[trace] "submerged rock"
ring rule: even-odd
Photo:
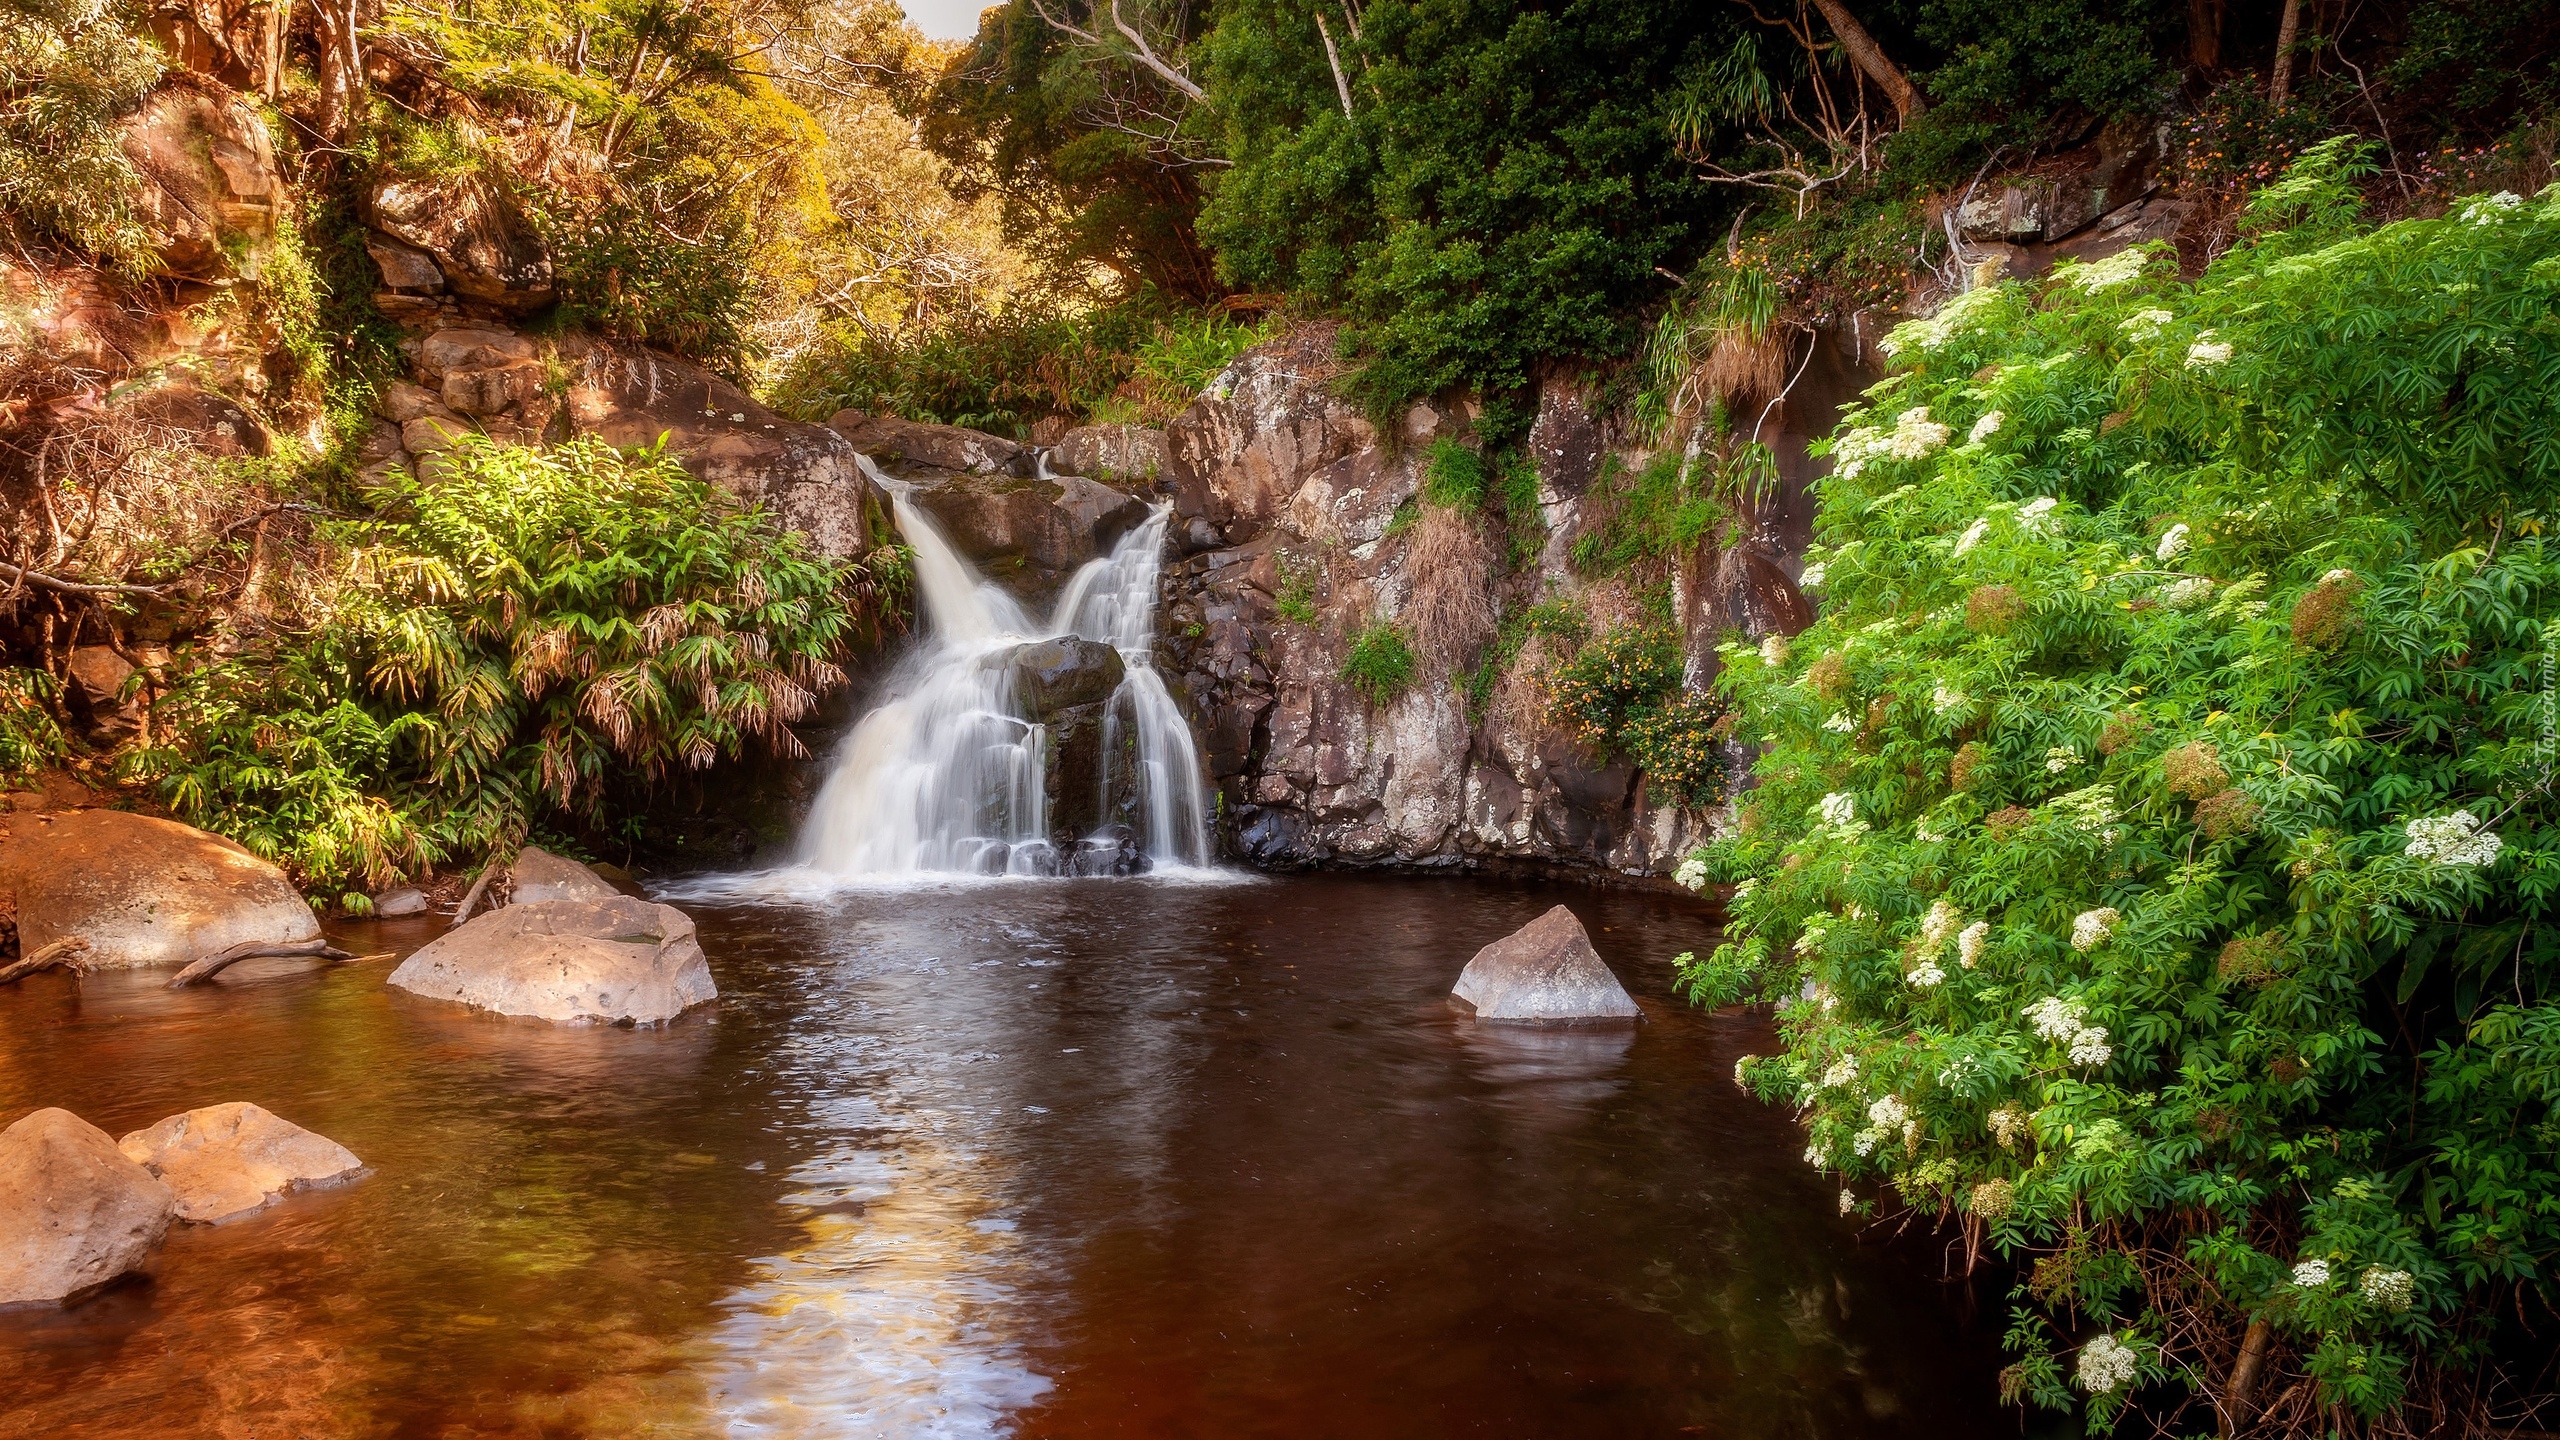
[[[1452,993],[1473,1006],[1477,1020],[1552,1022],[1583,1020],[1633,1020],[1640,1014],[1632,999],[1595,951],[1580,920],[1560,904],[1520,930],[1481,949],[1469,962]]]
[[[215,1225],[256,1211],[291,1191],[354,1179],[364,1164],[343,1146],[247,1102],[230,1102],[188,1111],[122,1137],[117,1147],[123,1156],[156,1176],[175,1193],[177,1219]]]
[[[141,1266],[160,1244],[177,1204],[171,1188],[123,1155],[104,1132],[58,1107],[33,1111],[0,1132],[0,1306],[73,1300]]]
[[[0,894],[15,890],[22,950],[29,955],[59,939],[87,940],[86,962],[96,969],[183,965],[252,940],[284,945],[317,939],[321,928],[308,904],[279,869],[232,842],[172,821],[111,810],[84,810],[56,816],[48,823],[20,827],[21,835],[0,857]]]
[[[585,865],[529,845],[521,848],[510,867],[511,903],[518,905],[570,900],[600,900],[621,894],[612,884]]]
[[[400,887],[371,896],[373,914],[386,918],[399,918],[425,913],[430,905],[425,893],[416,887]]]
[[[606,1023],[659,1024],[717,995],[691,919],[672,907],[614,894],[606,898],[519,903],[479,916],[418,950],[392,972],[387,984],[430,998],[558,1024]]]
[[[1102,826],[1078,842],[1062,862],[1061,873],[1079,877],[1123,877],[1146,873],[1153,865],[1136,832],[1126,824],[1113,823]]]

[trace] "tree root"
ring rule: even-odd
[[[167,983],[170,990],[184,988],[210,979],[232,964],[248,959],[266,957],[314,957],[345,962],[357,958],[322,937],[303,942],[281,943],[262,941],[248,941],[189,964]]]
[[[87,950],[90,944],[84,939],[73,937],[54,941],[33,954],[0,969],[0,984],[12,983],[28,975],[57,965],[76,974],[85,973],[86,967],[70,957]]]

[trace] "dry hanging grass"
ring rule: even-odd
[[[1448,506],[1426,505],[1408,540],[1405,568],[1412,584],[1411,596],[1401,618],[1429,672],[1446,675],[1462,669],[1495,633],[1498,622],[1494,590],[1499,559],[1477,518]]]

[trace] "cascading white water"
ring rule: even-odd
[[[1101,815],[1126,812],[1151,863],[1200,867],[1210,860],[1204,785],[1194,739],[1153,664],[1156,599],[1169,505],[1160,505],[1104,558],[1090,562],[1070,580],[1049,626],[1037,629],[1014,598],[976,574],[902,485],[863,459],[863,470],[891,496],[896,521],[911,547],[926,638],[888,679],[886,700],[859,721],[843,744],[803,834],[801,859],[812,869],[848,876],[890,876],[936,872],[1031,875],[1058,873],[1062,860],[1051,842],[1046,783],[1051,738],[1016,699],[1014,675],[997,657],[1027,642],[1073,635],[1113,645],[1127,675],[1106,706]],[[1109,757],[1121,751],[1124,733],[1134,740],[1135,774],[1113,775]]]

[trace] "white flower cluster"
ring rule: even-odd
[[[1934,961],[1925,961],[1906,975],[1907,982],[1915,988],[1924,989],[1933,988],[1944,981],[1945,973]]]
[[[1996,409],[1985,412],[1968,431],[1968,443],[1979,443],[1999,432],[2005,422],[2005,416],[2002,411]]]
[[[1862,1157],[1871,1155],[1880,1142],[1898,1135],[1907,1141],[1916,1135],[1918,1124],[1899,1097],[1888,1094],[1871,1103],[1866,1112],[1871,1126],[1858,1132],[1852,1139],[1856,1153]]]
[[[1828,1168],[1828,1156],[1818,1143],[1809,1143],[1803,1155],[1805,1162],[1818,1170]]]
[[[1808,956],[1818,950],[1828,931],[1824,924],[1817,922],[1808,922],[1794,944],[1795,953],[1801,956]]]
[[[1934,957],[1957,930],[1961,915],[1947,900],[1935,900],[1922,920],[1920,938],[1924,955]]]
[[[1747,877],[1736,886],[1731,899],[1732,905],[1739,906],[1747,902],[1755,894],[1759,884],[1759,877]]]
[[[2380,1266],[2373,1266],[2364,1271],[2359,1284],[2360,1293],[2371,1302],[2387,1310],[2406,1311],[2414,1301],[2414,1277],[2407,1271],[2386,1269]]]
[[[1831,1064],[1825,1071],[1818,1088],[1836,1088],[1853,1083],[1858,1078],[1859,1068],[1855,1056],[1843,1056]]]
[[[2233,348],[2230,343],[2212,338],[2213,332],[2205,331],[2189,346],[2184,363],[2187,369],[2206,369],[2220,366],[2230,361],[2233,355]]]
[[[1748,1073],[1751,1057],[1746,1056],[1738,1058],[1735,1064],[1733,1078],[1737,1088],[1748,1092],[1749,1087]]]
[[[2155,308],[2147,308],[2137,312],[2120,323],[2120,327],[2135,342],[2147,341],[2159,334],[2174,318],[2170,312]]]
[[[1976,921],[1964,929],[1958,936],[1959,963],[1963,968],[1972,969],[1977,965],[1984,950],[1991,927],[1988,921]]]
[[[2113,1057],[2106,1028],[2085,1025],[2085,1007],[2080,1001],[2048,996],[2022,1012],[2040,1038],[2068,1044],[2068,1063],[2079,1066],[2103,1066]]]
[[[2112,787],[2101,783],[2068,793],[2047,802],[2048,806],[2074,829],[2087,834],[2100,834],[2119,817],[2113,805]]]
[[[2408,821],[2405,856],[2449,866],[2484,867],[2493,864],[2504,843],[2499,835],[2482,829],[2479,820],[2466,809],[2448,815]]]
[[[1971,698],[1959,690],[1952,689],[1942,684],[1936,684],[1932,692],[1932,706],[1935,713],[1942,715],[1969,710]]]
[[[1827,565],[1820,563],[1807,566],[1803,571],[1798,582],[1801,590],[1808,591],[1817,590],[1823,586],[1827,572]]]
[[[1856,721],[1846,712],[1836,712],[1825,720],[1822,727],[1827,732],[1845,734],[1853,732],[1857,727]]]
[[[1886,458],[1905,461],[1919,460],[1945,446],[1952,434],[1950,426],[1931,420],[1927,406],[1902,411],[1891,430],[1865,426],[1853,427],[1837,441],[1833,454],[1837,474],[1844,479],[1855,479],[1873,461]]]
[[[2052,497],[2036,497],[2020,507],[2017,517],[2021,527],[2031,533],[2052,533],[2055,528],[2047,519],[2057,507],[2058,501]]]
[[[1887,357],[1895,357],[1910,349],[1928,350],[1937,348],[1962,332],[1977,310],[1988,308],[2001,294],[1996,287],[1986,286],[1964,292],[1949,299],[1933,316],[1897,325],[1878,345]]]
[[[2155,552],[2157,562],[2165,564],[2182,554],[2190,547],[2190,527],[2182,522],[2174,525],[2162,535]]]
[[[1787,661],[1790,647],[1788,637],[1778,634],[1773,634],[1764,638],[1757,649],[1763,663],[1772,667],[1783,666]]]
[[[1840,1191],[1838,1202],[1839,1214],[1845,1217],[1852,1213],[1856,1204],[1855,1196],[1851,1190],[1845,1188]]]
[[[1824,824],[1834,826],[1845,826],[1856,819],[1856,809],[1854,796],[1844,792],[1833,792],[1825,795],[1819,803],[1819,815]]]
[[[2191,609],[2210,598],[2214,589],[2212,580],[2202,577],[2190,577],[2171,582],[2158,592],[2158,599],[2169,608],[2180,611]]]
[[[2029,1117],[2015,1105],[2004,1105],[1992,1111],[1988,1117],[1988,1126],[1997,1143],[2005,1149],[2012,1148],[2018,1140],[2025,1137],[2030,1131]]]
[[[1954,555],[1961,556],[1970,551],[1987,533],[1990,521],[1986,518],[1977,518],[1960,537],[1954,551]]]
[[[1694,893],[1702,890],[1708,879],[1707,870],[1702,854],[1693,853],[1675,869],[1674,881]]]
[[[2070,283],[2085,293],[2095,293],[2138,278],[2149,262],[2150,256],[2140,248],[2130,248],[2077,268],[2070,274]]]
[[[2061,774],[2081,763],[2082,758],[2075,746],[2064,744],[2049,748],[2045,757],[2045,767],[2051,774]]]
[[[2298,1288],[2318,1288],[2328,1285],[2332,1277],[2330,1264],[2324,1259],[2310,1259],[2298,1263],[2293,1270],[2293,1282]]]
[[[2112,1394],[2127,1387],[2136,1376],[2139,1362],[2137,1352],[2117,1339],[2111,1332],[2093,1338],[2082,1347],[2077,1362],[2076,1379],[2081,1388],[2092,1395]]]
[[[2489,196],[2473,198],[2465,203],[2460,215],[2461,220],[2476,226],[2483,226],[2498,223],[2523,207],[2523,198],[2514,193],[2502,191]]]
[[[2071,944],[2074,949],[2085,953],[2104,945],[2111,940],[2122,919],[2119,911],[2111,907],[2100,907],[2075,916]]]

